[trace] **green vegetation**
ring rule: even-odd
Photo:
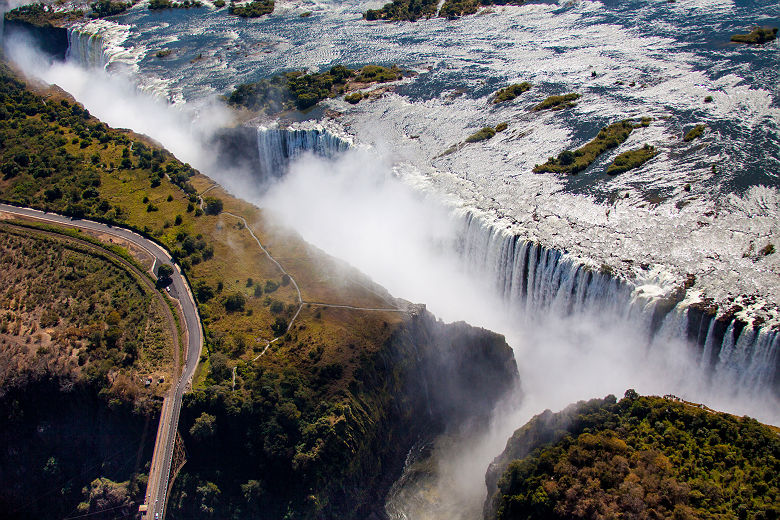
[[[476,13],[480,7],[494,5],[522,5],[525,0],[446,0],[437,14],[437,0],[394,0],[377,10],[368,10],[364,15],[365,20],[408,21],[415,21],[422,18],[429,18],[439,16],[453,19],[458,17]]]
[[[312,15],[312,11],[304,11],[306,12],[302,12],[299,16],[302,18],[306,18],[311,16]]]
[[[698,124],[693,128],[685,134],[684,139],[683,137],[684,142],[689,142],[700,137],[703,133],[707,126],[703,124]]]
[[[274,0],[255,0],[239,6],[235,4],[235,2],[231,0],[231,2],[228,10],[230,14],[245,18],[254,18],[266,15],[272,13],[274,9]]]
[[[761,44],[777,39],[778,27],[771,28],[769,27],[755,27],[749,34],[736,34],[731,37],[731,41],[736,43],[755,44]]]
[[[221,199],[214,197],[204,197],[204,210],[205,214],[210,215],[218,215],[223,209],[223,202]]]
[[[359,91],[358,91],[351,94],[347,94],[344,99],[345,99],[345,101],[351,104],[356,104],[360,102],[363,98],[363,94]]]
[[[170,0],[150,0],[148,7],[149,10],[178,9],[185,9],[202,7],[203,4],[197,0],[185,0],[182,2],[174,2]]]
[[[758,252],[760,256],[767,256],[774,253],[775,252],[775,248],[773,244],[769,243],[761,249]]]
[[[3,18],[7,21],[16,21],[26,23],[38,27],[50,27],[54,25],[59,25],[82,18],[84,14],[83,10],[65,11],[56,11],[49,6],[39,3],[20,6],[5,13]]]
[[[91,18],[101,18],[120,14],[126,11],[126,10],[133,5],[131,3],[115,2],[108,0],[100,0],[90,5],[92,12],[90,15]]]
[[[458,17],[476,13],[481,6],[500,5],[522,5],[526,0],[446,0],[442,6],[438,16],[454,19]]]
[[[577,93],[571,93],[563,95],[554,95],[550,96],[533,108],[534,111],[539,111],[547,109],[554,110],[560,110],[576,106],[575,100],[579,99],[581,95]]]
[[[226,1],[224,0],[215,0],[213,3],[214,7],[218,8],[218,9],[223,7],[226,5]]]
[[[157,58],[163,58],[168,56],[172,53],[172,49],[162,49],[164,50],[157,51],[155,55],[156,55]]]
[[[513,84],[497,91],[495,94],[492,102],[496,104],[507,101],[511,101],[523,93],[529,90],[533,86],[527,82],[523,82],[518,84]]]
[[[777,518],[780,499],[780,437],[777,432],[747,417],[740,418],[707,410],[679,401],[675,398],[641,397],[630,389],[619,403],[613,396],[571,406],[559,414],[544,413],[513,434],[502,457],[512,460],[502,467],[496,494],[491,498],[489,520],[530,519],[664,518],[689,519],[743,518],[748,519]]]
[[[131,515],[143,500],[145,477],[134,462],[113,456],[118,452],[144,455],[151,441],[142,442],[146,418],[154,416],[169,385],[166,381],[171,374],[176,330],[168,305],[149,279],[123,261],[116,245],[105,248],[93,245],[97,240],[82,233],[55,234],[32,224],[23,227],[5,222],[0,225],[0,307],[0,416],[5,418],[0,429],[0,440],[7,449],[0,456],[0,466],[14,469],[2,475],[2,501],[23,516],[34,518],[61,518],[74,514],[96,513],[111,504],[113,514]],[[41,423],[47,425],[46,435],[39,435]],[[32,504],[29,499],[31,492],[38,498]],[[100,421],[100,429],[90,427]]]
[[[398,21],[415,21],[421,18],[430,18],[436,15],[438,0],[395,0],[386,4],[381,8],[377,10],[369,10],[364,14],[364,18],[369,21],[377,20]]]
[[[612,175],[619,174],[640,167],[645,163],[654,157],[658,153],[655,147],[646,144],[642,147],[637,149],[624,152],[620,154],[616,157],[611,165],[607,168],[606,173]]]
[[[175,343],[173,319],[161,298],[151,287],[151,282],[142,278],[113,255],[87,242],[36,230],[0,224],[0,269],[4,290],[0,297],[0,330],[3,355],[13,355],[15,368],[21,370],[36,356],[44,356],[61,377],[83,376],[104,392],[107,399],[119,398],[135,400],[135,407],[147,409],[152,405],[149,395],[141,389],[139,379],[169,373]],[[63,364],[57,362],[64,352],[72,362]],[[111,370],[122,376],[109,377]],[[33,345],[33,351],[23,345]]]
[[[191,394],[185,395],[180,426],[189,459],[170,493],[169,514],[178,518],[366,518],[389,487],[386,476],[400,470],[409,448],[421,438],[482,415],[511,387],[516,371],[511,351],[500,336],[462,325],[445,326],[423,311],[385,312],[299,304],[296,284],[305,300],[376,309],[400,304],[358,272],[323,254],[268,220],[261,210],[236,198],[141,136],[107,127],[55,88],[34,93],[0,66],[0,176],[0,200],[84,216],[133,228],[161,243],[179,263],[197,298],[206,344]],[[137,466],[139,441],[147,414],[122,430],[133,442],[117,459],[128,460],[128,472],[104,473],[111,452],[95,450],[88,479],[66,490],[94,512],[92,496],[119,491]],[[23,429],[14,422],[0,433],[20,436],[13,446],[21,455],[2,449],[0,463],[13,454],[13,468],[35,462],[26,483],[40,476],[48,461],[31,457],[27,446],[35,436],[41,406],[21,394],[0,400],[0,416],[29,422]],[[132,398],[113,392],[110,410],[81,388],[72,398],[76,403],[44,422],[68,427],[78,419],[76,431],[94,430],[83,425],[101,424],[101,435],[128,408]],[[89,447],[46,452],[46,457],[73,454],[49,501],[62,500],[59,492],[80,469],[78,458],[93,457]],[[114,387],[124,380],[113,364],[126,358],[97,363]],[[219,215],[205,214],[196,194],[208,191],[203,198],[222,201]],[[17,503],[24,506],[31,491],[40,498],[46,489],[19,486]],[[95,309],[121,308],[121,297],[96,302]],[[381,77],[381,69],[362,70],[351,81]],[[81,298],[69,300],[87,321],[91,312]],[[269,248],[288,274],[263,254],[254,237]],[[57,351],[53,359],[78,365],[77,359]],[[128,494],[143,488],[143,479],[129,480]],[[151,319],[152,313],[130,309],[133,319]],[[480,387],[479,396],[455,393],[458,389]],[[61,399],[63,388],[55,380],[49,392]],[[57,517],[74,516],[72,502]],[[101,335],[107,358],[115,356]],[[88,484],[101,476],[112,480],[94,485]],[[127,386],[146,383],[137,377]],[[101,323],[101,334],[111,331]],[[145,438],[152,444],[154,431]]]
[[[346,92],[353,88],[360,88],[366,84],[390,82],[403,78],[398,66],[386,67],[368,64],[360,69],[352,69],[339,65],[324,72],[308,74],[299,71],[291,72],[258,82],[239,85],[226,98],[228,105],[239,106],[271,114],[294,108],[304,110],[315,105],[320,101]]]
[[[705,95],[704,101],[705,103],[709,103],[713,102],[714,98],[712,97],[714,96],[708,95],[706,97]]]
[[[502,132],[508,128],[508,122],[501,122],[503,123],[499,123],[495,128],[495,132]]]
[[[545,163],[534,167],[533,172],[538,173],[542,172],[575,174],[587,168],[600,155],[608,150],[616,147],[625,141],[633,130],[638,127],[647,126],[644,119],[638,125],[629,120],[621,121],[602,128],[594,139],[577,150],[571,151],[567,150],[560,153],[557,158],[552,157]]]
[[[472,143],[486,140],[491,138],[495,136],[496,132],[495,128],[489,127],[485,127],[466,138],[465,142]]]

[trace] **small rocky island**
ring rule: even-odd
[[[778,27],[771,28],[769,27],[755,27],[750,33],[744,34],[736,34],[731,37],[731,41],[736,43],[755,44],[762,44],[777,39]]]
[[[347,102],[355,104],[362,99],[363,95],[348,95],[349,92],[374,84],[396,81],[403,77],[403,73],[397,66],[387,67],[375,65],[367,65],[359,69],[350,69],[342,65],[337,65],[324,72],[314,73],[305,73],[301,71],[290,72],[255,82],[238,85],[225,99],[230,106],[241,107],[271,115],[290,109],[306,110],[325,99],[347,94]]]

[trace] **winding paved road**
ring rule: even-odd
[[[167,251],[157,244],[130,230],[87,220],[74,219],[64,216],[32,209],[0,204],[0,212],[66,226],[92,230],[127,240],[147,251],[155,260],[154,265],[167,264],[174,268],[170,293],[172,297],[177,299],[184,317],[183,332],[187,345],[184,369],[177,383],[173,386],[164,400],[156,440],[145,500],[148,506],[147,519],[163,519],[165,512],[168,486],[175,441],[183,395],[190,384],[199,360],[203,344],[203,333],[195,301],[187,283],[178,266],[174,265]]]

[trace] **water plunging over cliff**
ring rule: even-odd
[[[282,177],[286,171],[288,163],[293,159],[307,152],[326,158],[333,158],[339,153],[346,151],[353,145],[348,136],[340,136],[335,131],[319,123],[311,124],[302,124],[280,129],[279,125],[267,126],[258,126],[257,131],[257,144],[259,164],[258,176],[263,180]]]
[[[597,309],[602,313],[621,317],[646,336],[649,348],[656,342],[682,339],[696,345],[702,372],[716,384],[730,386],[741,392],[753,392],[769,389],[778,394],[777,367],[779,360],[780,332],[767,326],[759,327],[760,323],[750,324],[734,316],[734,312],[717,313],[715,309],[683,301],[683,291],[663,297],[646,294],[638,285],[618,278],[605,269],[594,268],[564,253],[524,239],[503,229],[499,229],[469,212],[463,216],[459,253],[468,268],[494,280],[496,289],[514,314],[530,316],[551,312],[560,315],[580,314]]]
[[[68,29],[68,49],[65,57],[66,61],[73,62],[88,68],[101,68],[105,69],[109,63],[109,57],[105,51],[103,43],[103,36],[99,33],[92,33],[82,32],[81,28],[72,27]]]

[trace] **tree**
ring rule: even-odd
[[[223,209],[223,204],[222,200],[217,198],[211,197],[206,197],[204,200],[204,212],[208,215],[218,215]]]
[[[216,417],[205,412],[203,412],[195,421],[189,431],[191,436],[195,439],[201,441],[213,436],[215,434],[216,422]]]
[[[277,317],[274,322],[271,326],[271,330],[275,333],[276,336],[280,336],[286,332],[288,325],[287,321],[281,317]]]
[[[226,310],[229,312],[243,311],[245,306],[246,300],[245,296],[241,293],[237,292],[228,296],[225,301],[224,305]]]
[[[158,287],[166,287],[172,283],[173,267],[167,264],[163,264],[159,266],[157,275],[158,277],[157,283]]]
[[[207,283],[203,281],[199,281],[196,285],[195,290],[197,300],[202,303],[206,303],[207,302],[214,297],[214,291]]]

